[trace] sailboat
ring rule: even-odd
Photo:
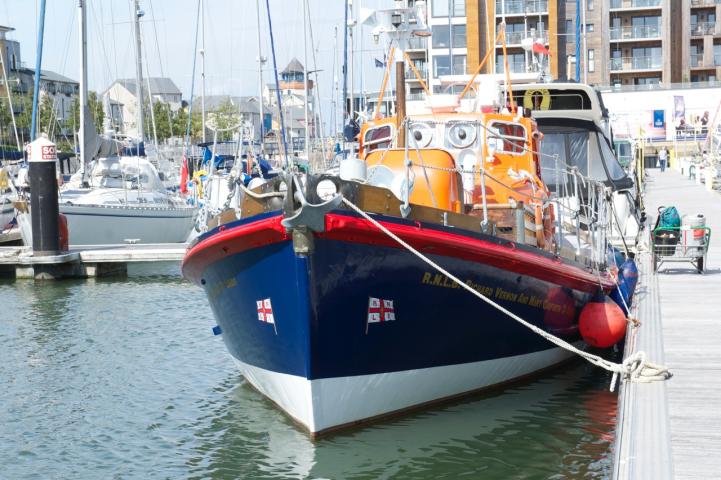
[[[592,247],[589,255],[565,255],[557,248],[554,204],[542,176],[538,147],[542,137],[535,121],[515,104],[512,97],[496,83],[465,102],[454,94],[434,99],[425,113],[406,115],[403,89],[397,90],[396,115],[367,122],[360,132],[358,157],[342,160],[339,174],[283,175],[245,194],[237,220],[221,211],[214,227],[193,242],[182,264],[183,274],[205,290],[226,346],[248,382],[314,436],[524,378],[567,360],[582,343],[578,322],[584,310],[615,287],[605,265],[609,217],[603,184],[593,183],[592,225],[582,235]],[[378,30],[391,36],[400,48],[413,31],[423,33],[425,14],[419,7],[378,11]],[[388,58],[395,58],[397,75],[404,75],[402,52],[397,48]]]
[[[60,212],[67,217],[71,245],[138,243],[178,243],[186,241],[193,227],[197,209],[167,190],[156,169],[144,155],[142,146],[143,132],[143,119],[142,108],[138,108],[139,140],[133,144],[125,144],[112,137],[109,128],[104,136],[98,136],[88,114],[87,101],[85,22],[86,16],[84,2],[79,2],[81,32],[81,116],[80,143],[82,168],[60,192]],[[138,106],[143,103],[142,73],[139,28],[140,5],[135,0],[134,20],[136,38]]]

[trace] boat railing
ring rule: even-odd
[[[562,188],[545,198],[537,194],[530,195],[520,194],[524,200],[503,205],[488,203],[492,190],[500,185],[510,190],[518,191],[496,178],[482,166],[468,171],[457,165],[455,170],[461,175],[467,174],[480,175],[481,204],[471,206],[472,210],[481,211],[483,220],[482,225],[500,218],[507,223],[515,219],[516,224],[512,230],[515,241],[535,246],[541,246],[537,241],[537,232],[544,229],[544,222],[535,215],[534,204],[542,206],[542,216],[551,215],[547,211],[552,204],[555,211],[556,254],[577,260],[588,255],[597,266],[605,263],[605,249],[613,224],[613,205],[608,200],[610,193],[609,187],[582,174],[577,167],[565,164],[558,156],[532,150],[525,138],[505,134],[477,120],[464,120],[463,124],[473,124],[478,137],[484,129],[487,137],[496,139],[496,145],[512,144],[518,148],[497,148],[496,152],[508,151],[529,153],[553,159],[555,179],[562,181]],[[408,151],[415,150],[420,159],[419,147],[411,142],[406,148],[406,169],[410,169],[412,164],[408,157]],[[566,238],[571,236],[575,238],[569,243],[577,245],[575,251],[563,250]],[[406,130],[406,138],[410,140],[409,121],[405,121],[403,126]],[[436,169],[432,166],[422,165],[423,169]],[[409,197],[401,200],[409,204]],[[405,175],[411,176],[410,170]]]

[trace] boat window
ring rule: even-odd
[[[541,175],[544,182],[552,192],[557,191],[562,184],[567,181],[566,165],[568,164],[566,144],[566,139],[565,135],[556,133],[546,134],[540,144]]]
[[[586,177],[589,173],[588,168],[589,160],[588,156],[589,150],[589,132],[585,131],[569,133],[567,136],[569,144],[569,165],[578,167],[580,173]]]
[[[386,148],[390,146],[393,134],[393,129],[391,125],[385,125],[378,127],[369,129],[364,136],[364,148],[368,150],[369,152],[379,148]]]
[[[608,177],[613,181],[617,181],[625,177],[626,173],[623,169],[605,137],[599,135],[599,140],[601,153],[608,172]]]
[[[519,124],[493,121],[488,125],[487,140],[489,146],[495,147],[496,152],[515,154],[523,154],[526,150],[526,128]]]
[[[598,133],[592,133],[589,138],[587,155],[588,161],[588,175],[591,179],[602,182],[608,179],[604,165],[603,155],[601,154],[600,145],[602,138],[599,138]]]

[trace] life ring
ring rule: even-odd
[[[537,88],[539,89],[530,89],[525,91],[523,98],[523,106],[528,109],[533,110],[549,110],[551,105],[551,99],[549,89]]]

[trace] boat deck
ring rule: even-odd
[[[635,351],[646,351],[649,361],[665,364],[674,375],[669,381],[643,384],[623,384],[620,394],[618,426],[614,474],[616,479],[703,479],[718,478],[721,473],[721,315],[721,239],[714,236],[721,233],[721,196],[671,170],[662,173],[654,169],[649,173],[645,201],[650,226],[654,224],[658,206],[675,205],[681,214],[704,213],[712,233],[705,274],[698,274],[691,264],[664,263],[654,276],[649,253],[641,256],[641,275],[636,314],[642,325],[627,335],[626,355]]]

